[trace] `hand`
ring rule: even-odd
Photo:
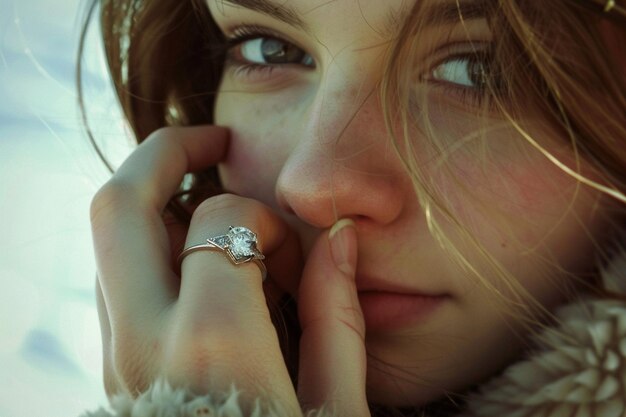
[[[233,266],[223,254],[212,251],[197,251],[185,257],[180,280],[171,261],[180,250],[169,244],[186,232],[186,246],[201,243],[208,237],[224,234],[229,224],[246,226],[258,234],[260,250],[266,255],[270,275],[280,281],[285,276],[299,273],[301,261],[297,237],[280,217],[260,202],[231,195],[210,197],[195,209],[188,231],[181,224],[165,226],[162,215],[163,209],[180,184],[185,173],[204,169],[219,162],[226,154],[228,135],[226,130],[213,126],[166,128],[154,133],[135,150],[93,200],[91,214],[98,272],[97,291],[103,341],[105,387],[109,396],[121,390],[134,394],[146,389],[156,377],[163,375],[176,385],[183,385],[199,392],[224,391],[234,382],[243,392],[242,399],[250,403],[258,396],[274,399],[285,409],[287,415],[299,415],[303,408],[317,408],[325,404],[334,407],[338,415],[369,415],[365,394],[365,349],[363,343],[364,327],[353,278],[356,259],[356,232],[349,226],[337,233],[333,242],[343,240],[344,265],[340,270],[333,258],[327,232],[323,232],[314,247],[302,275],[298,298],[302,331],[298,390],[297,395],[290,380],[269,313],[258,267],[252,263],[239,266]]]

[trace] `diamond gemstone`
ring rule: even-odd
[[[248,229],[244,227],[234,227],[229,232],[230,241],[229,249],[235,259],[239,260],[252,257],[255,255],[256,241],[256,235]]]
[[[211,241],[218,246],[222,248],[224,248],[228,246],[230,242],[230,238],[226,235],[221,235],[223,236],[219,236],[210,240]]]

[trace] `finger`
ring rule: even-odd
[[[193,214],[187,235],[185,247],[206,243],[207,238],[226,234],[230,226],[244,226],[257,234],[257,248],[266,257],[263,261],[269,268],[268,278],[263,287],[271,286],[275,289],[282,287],[296,276],[300,276],[303,261],[298,237],[283,219],[270,208],[259,201],[231,194],[221,194],[205,200]],[[191,253],[183,259],[182,268],[186,268],[182,274],[185,286],[181,290],[181,300],[184,292],[218,294],[210,287],[216,283],[220,290],[227,290],[230,281],[237,287],[234,296],[242,295],[241,291],[254,290],[253,296],[259,296],[258,290],[262,288],[261,271],[255,263],[247,263],[234,265],[227,255],[219,251],[204,250]],[[228,276],[234,276],[231,280],[220,279],[212,276],[208,280],[203,276],[212,269],[207,269],[207,263],[212,268],[218,264],[225,269]],[[203,307],[212,308],[204,303],[196,304],[190,302],[185,304],[204,317]],[[193,271],[200,269],[199,276]],[[276,295],[282,296],[284,292]]]
[[[98,191],[91,205],[92,232],[98,271],[113,331],[117,337],[125,338],[137,335],[172,300],[176,293],[177,279],[170,267],[168,234],[161,217],[161,211],[182,180],[187,170],[197,170],[215,164],[224,157],[227,145],[227,135],[224,129],[212,126],[161,129],[144,141],[126,160],[107,184]]]
[[[103,379],[105,391],[109,398],[116,393],[120,391],[120,386],[113,368],[111,352],[111,329],[105,302],[102,292],[101,286],[98,277],[96,277],[96,295],[97,309],[99,318],[103,351]]]
[[[357,238],[355,226],[351,220],[343,219],[336,223],[329,233],[324,233],[315,244],[307,261],[298,293],[298,309],[302,331],[300,347],[300,361],[298,381],[298,396],[302,404],[308,409],[316,409],[322,406],[332,408],[336,415],[347,416],[370,416],[365,389],[366,376],[365,325],[358,299],[354,278],[357,254]]]
[[[228,142],[228,130],[222,127],[211,125],[185,127],[168,127],[157,130],[141,143],[137,148],[118,169],[113,178],[115,182],[120,182],[131,187],[133,192],[133,201],[151,209],[156,209],[160,213],[171,197],[178,189],[185,174],[189,172],[194,172],[215,165],[223,159],[226,153]]]
[[[180,295],[174,311],[175,320],[165,353],[166,373],[171,380],[184,382],[198,390],[224,390],[232,382],[248,393],[259,393],[260,387],[268,397],[285,399],[285,405],[297,407],[297,399],[281,352],[277,334],[269,315],[259,267],[253,263],[233,264],[226,254],[217,250],[200,250],[189,254],[183,259]],[[289,269],[297,270],[300,255],[296,236],[282,219],[269,208],[255,200],[227,194],[223,194],[204,201],[193,214],[185,247],[203,243],[208,238],[226,234],[231,226],[243,226],[257,234],[258,248],[268,259],[277,254],[284,257],[283,274]]]

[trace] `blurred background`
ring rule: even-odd
[[[73,417],[107,404],[102,382],[100,334],[94,295],[95,267],[89,223],[89,204],[94,193],[111,176],[99,159],[84,130],[77,102],[75,71],[79,36],[88,1],[82,0],[0,0],[0,283],[0,417],[44,416],[49,417]],[[117,167],[133,147],[114,98],[101,49],[96,18],[89,32],[84,64],[85,92],[89,121],[99,145]]]

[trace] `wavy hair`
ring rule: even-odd
[[[422,65],[417,51],[434,47],[423,34],[427,29],[424,19],[463,22],[478,10],[484,15],[496,41],[491,51],[492,68],[477,67],[476,74],[481,77],[490,102],[475,106],[476,120],[485,119],[484,127],[461,143],[484,139],[490,128],[488,122],[494,112],[528,144],[530,150],[538,152],[576,181],[579,187],[590,187],[615,202],[612,219],[614,231],[623,228],[626,185],[626,54],[619,56],[614,52],[626,43],[626,14],[620,4],[614,3],[613,10],[606,11],[593,0],[528,1],[498,0],[477,0],[469,4],[459,0],[438,15],[431,15],[426,2],[418,1],[410,11],[389,48],[386,70],[379,86],[388,130],[397,151],[413,181],[416,194],[425,213],[430,231],[443,248],[468,274],[494,291],[505,310],[532,328],[537,324],[537,315],[550,315],[525,292],[515,276],[496,260],[475,236],[473,229],[459,220],[444,190],[438,188],[422,170],[415,155],[419,153],[414,136],[416,129],[434,152],[438,166],[445,170],[453,153],[462,145],[451,146],[440,138],[429,116],[428,101],[414,91],[415,69]],[[170,125],[209,124],[213,122],[214,103],[225,60],[225,40],[202,0],[92,0],[81,37],[78,62],[78,86],[82,103],[80,64],[87,26],[98,10],[107,61],[119,101],[138,143],[158,128]],[[183,193],[190,202],[198,202],[219,191],[220,185],[215,168],[196,174],[192,185],[171,198],[166,210],[183,222],[188,222],[192,214],[180,198]],[[524,120],[529,108],[533,108],[551,128],[558,131],[575,157],[574,168],[560,161],[526,128]],[[477,269],[459,241],[466,243],[485,260],[486,269]],[[600,265],[611,257],[610,245],[597,243],[597,255]],[[578,169],[581,159],[591,164],[593,176]],[[602,293],[602,284],[593,280],[590,288]],[[490,284],[487,275],[497,277],[499,285]],[[447,232],[444,224],[453,225],[454,237]],[[103,161],[113,171],[105,156],[100,154]],[[290,323],[297,328],[297,319]]]

